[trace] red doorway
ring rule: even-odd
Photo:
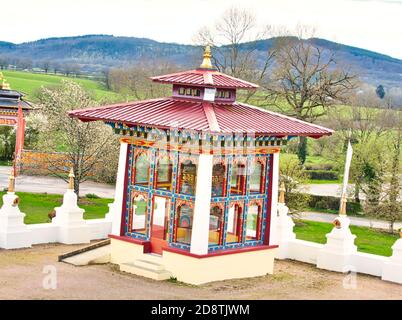
[[[154,196],[153,200],[153,204],[151,222],[151,252],[157,254],[162,254],[163,248],[167,246],[168,235],[169,227],[169,217],[170,199],[166,197]]]

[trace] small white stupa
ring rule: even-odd
[[[90,243],[90,229],[83,218],[85,210],[78,207],[77,202],[78,198],[76,193],[74,191],[74,173],[72,167],[69,174],[69,187],[63,197],[63,203],[61,207],[55,207],[56,215],[52,220],[52,224],[57,225],[59,229],[58,236],[58,242],[66,244]]]
[[[30,232],[24,222],[25,214],[20,211],[19,206],[19,197],[15,193],[15,178],[14,169],[13,167],[10,175],[8,191],[3,197],[3,204],[0,210],[0,248],[9,249],[14,249],[18,248],[31,247],[31,241]]]

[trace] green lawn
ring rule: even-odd
[[[20,71],[3,70],[2,72],[7,81],[10,83],[11,88],[22,92],[26,94],[28,100],[35,101],[35,93],[41,86],[53,86],[59,84],[62,79],[72,80],[80,84],[89,91],[93,92],[97,100],[100,100],[105,98],[118,101],[120,96],[118,94],[108,90],[103,84],[97,81],[87,79],[68,77],[50,74],[39,74]]]
[[[48,213],[52,212],[55,207],[61,206],[62,202],[62,195],[38,194],[30,193],[16,192],[20,199],[20,203],[19,206],[20,210],[26,214],[25,223],[28,224],[44,223],[49,222]],[[85,198],[85,197],[80,199],[79,206],[83,209],[85,209],[84,218],[87,219],[92,219],[103,218],[108,211],[108,207],[107,204],[113,202],[113,199],[98,198],[94,199]],[[5,192],[0,192],[0,205],[2,205],[2,197]]]
[[[372,229],[366,227],[350,226],[351,232],[357,236],[355,242],[358,248],[358,251],[385,256],[392,256],[392,246],[399,237],[398,235],[392,235],[388,233]],[[297,222],[294,230],[298,239],[321,243],[326,243],[326,239],[325,235],[331,231],[333,227],[333,225],[329,223],[306,221]]]

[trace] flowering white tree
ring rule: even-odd
[[[43,87],[38,95],[40,111],[42,115],[46,119],[46,123],[40,130],[38,146],[42,151],[53,152],[61,151],[66,155],[67,159],[74,171],[75,178],[74,185],[75,192],[79,195],[79,185],[90,177],[97,165],[101,165],[116,168],[116,163],[110,160],[110,157],[118,154],[117,150],[118,146],[117,139],[114,135],[112,129],[99,122],[82,122],[68,116],[68,112],[72,110],[93,107],[97,104],[85,90],[77,83],[70,81],[62,81],[60,86],[48,88]],[[49,153],[48,162],[50,172],[66,181],[69,168],[65,168],[65,161],[61,161],[60,158],[51,157]],[[63,169],[67,173],[63,175],[60,173]]]

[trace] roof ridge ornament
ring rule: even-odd
[[[205,69],[214,69],[213,65],[212,67],[211,59],[212,55],[211,54],[211,46],[206,44],[203,56],[203,60],[201,66],[200,64],[200,68]]]

